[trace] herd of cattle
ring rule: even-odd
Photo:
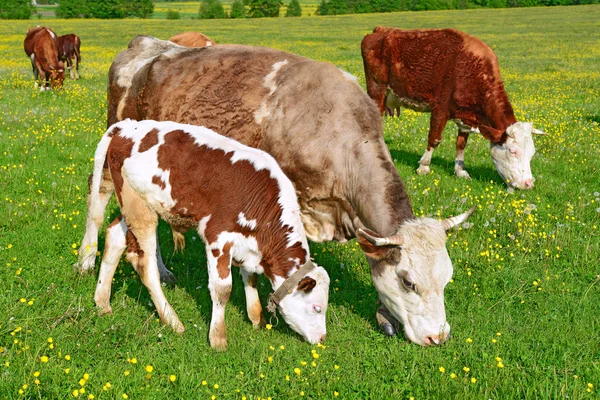
[[[408,195],[383,139],[382,112],[399,113],[400,106],[431,113],[429,141],[417,172],[428,173],[433,150],[439,143],[448,119],[458,124],[455,169],[457,177],[470,178],[464,167],[464,149],[470,132],[478,132],[491,142],[491,158],[507,186],[525,189],[534,187],[530,161],[535,151],[531,134],[542,133],[529,123],[517,122],[501,79],[496,55],[483,41],[454,29],[406,31],[379,27],[361,41],[368,95],[353,76],[328,63],[269,48],[218,44],[200,33],[189,32],[164,40],[139,35],[113,60],[108,77],[108,129],[97,147],[88,201],[88,214],[77,266],[83,273],[95,267],[98,237],[109,199],[115,192],[122,212],[108,227],[95,297],[100,312],[110,312],[111,280],[124,251],[147,287],[162,321],[181,333],[185,328],[163,293],[160,281],[172,281],[175,277],[163,264],[156,232],[159,217],[171,225],[175,249],[185,246],[184,233],[194,228],[205,243],[213,308],[209,336],[212,348],[227,348],[224,310],[232,289],[231,264],[239,267],[244,282],[248,317],[256,327],[266,325],[257,289],[257,274],[264,273],[274,287],[266,308],[274,313],[277,309],[290,326],[312,344],[325,340],[329,282],[327,271],[311,262],[307,238],[315,242],[356,238],[367,259],[381,304],[376,320],[387,335],[397,334],[400,323],[408,340],[424,346],[442,344],[451,334],[444,307],[444,290],[454,271],[446,247],[446,231],[465,221],[476,208],[444,220],[415,217]],[[72,69],[71,55],[79,62],[79,38],[70,34],[67,46],[49,28],[29,29],[24,47],[33,64],[35,77],[46,77],[41,88],[60,85],[63,59]]]

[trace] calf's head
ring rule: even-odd
[[[450,327],[446,319],[444,300],[444,289],[452,277],[453,266],[445,246],[447,230],[464,221],[471,215],[475,206],[465,213],[442,221],[426,218],[404,222],[396,233],[388,237],[384,237],[369,229],[359,229],[356,236],[361,247],[367,256],[371,269],[373,281],[382,302],[393,316],[403,324],[404,332],[408,340],[423,346],[441,344],[449,338]]]
[[[279,311],[288,325],[295,331],[304,337],[304,339],[312,344],[320,343],[325,339],[326,333],[326,319],[325,317],[328,306],[328,297],[330,280],[328,274],[324,268],[317,266],[313,270],[308,273],[298,284],[291,293],[284,297],[279,304]]]
[[[534,179],[531,170],[530,163],[532,158],[535,153],[535,147],[532,137],[532,133],[543,134],[543,132],[533,128],[531,123],[521,122],[517,122],[506,129],[507,140],[502,144],[492,144],[491,149],[491,156],[494,164],[498,172],[505,182],[510,186],[521,189],[531,189],[534,185]]]
[[[64,79],[65,79],[65,70],[64,65],[62,61],[58,61],[58,68],[56,69],[51,70],[50,78],[51,82],[52,88],[56,89],[62,87]]]

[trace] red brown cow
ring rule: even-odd
[[[196,32],[185,32],[173,36],[167,40],[185,47],[195,48],[204,47],[208,47],[217,44],[211,39],[202,33]]]
[[[79,37],[74,34],[69,34],[58,37],[58,45],[59,59],[67,64],[67,68],[70,73],[70,78],[75,80],[79,79],[78,67],[81,61],[80,50],[80,46],[81,42]],[[75,69],[73,69],[73,60],[75,60]]]
[[[58,43],[56,34],[49,28],[38,26],[39,27],[29,29],[24,42],[24,50],[31,61],[35,82],[35,87],[37,88],[39,79],[40,91],[61,87],[64,80],[64,64],[58,58]]]
[[[510,102],[502,81],[496,55],[484,42],[463,32],[452,29],[410,30],[378,27],[363,39],[361,46],[368,92],[383,113],[385,108],[386,90],[390,88],[401,106],[423,112],[431,112],[429,136],[427,149],[420,161],[419,174],[430,173],[430,164],[433,151],[441,141],[443,131],[448,120],[454,120],[459,129],[456,145],[455,173],[458,177],[470,178],[464,166],[464,150],[470,132],[479,132],[491,142],[491,156],[498,172],[509,186],[526,189],[532,189],[534,180],[530,167],[530,161],[535,152],[532,133],[544,133],[533,128],[530,123],[517,122]]]
[[[316,242],[357,238],[370,264],[373,282],[385,307],[403,326],[407,338],[422,345],[440,344],[447,339],[450,329],[446,319],[443,292],[452,275],[452,264],[446,248],[446,230],[466,220],[470,212],[443,221],[415,217],[406,191],[383,138],[381,118],[375,105],[357,82],[356,78],[330,64],[273,49],[236,45],[222,45],[192,49],[149,37],[139,36],[131,41],[127,49],[117,55],[109,71],[108,108],[108,125],[124,119],[174,121],[207,127],[249,146],[258,148],[271,154],[292,182],[299,197],[300,215],[308,238]],[[109,172],[105,170],[99,194],[98,208],[88,213],[85,235],[81,243],[78,266],[84,272],[94,267],[98,236],[106,206],[114,191]],[[394,335],[395,329],[388,321],[377,319],[385,332]],[[171,274],[160,264],[161,277]],[[182,143],[182,154],[187,145]]]

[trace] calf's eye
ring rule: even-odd
[[[316,313],[320,314],[322,311],[322,307],[317,305],[313,305],[313,309]]]
[[[403,278],[402,281],[404,286],[408,289],[414,291],[416,291],[416,284],[412,282],[405,278]]]

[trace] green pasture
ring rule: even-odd
[[[3,21],[0,25],[0,399],[213,399],[333,399],[597,399],[600,372],[600,6],[567,7],[376,14],[329,17],[244,20],[73,20]],[[418,215],[444,218],[478,205],[469,223],[449,233],[447,247],[454,264],[454,276],[446,291],[446,309],[453,337],[441,347],[423,348],[407,342],[401,335],[389,339],[379,331],[373,314],[378,306],[367,263],[355,242],[310,244],[315,261],[329,270],[331,282],[326,346],[308,345],[281,321],[271,329],[255,331],[247,320],[241,279],[235,272],[233,293],[226,312],[229,348],[226,353],[211,350],[207,338],[211,307],[203,246],[195,233],[188,233],[185,253],[174,254],[169,227],[160,225],[163,256],[179,282],[164,291],[187,329],[178,336],[159,322],[147,291],[124,259],[113,282],[112,315],[99,317],[93,301],[97,273],[81,277],[71,269],[85,228],[87,184],[96,144],[106,127],[106,89],[109,64],[136,34],[149,34],[163,39],[181,31],[201,31],[220,43],[239,43],[272,47],[332,63],[357,76],[364,86],[360,41],[377,24],[408,28],[454,27],[476,35],[488,43],[498,55],[503,77],[518,119],[531,121],[548,135],[535,137],[537,152],[531,164],[536,181],[534,190],[508,192],[494,169],[486,140],[472,134],[465,157],[472,180],[457,180],[453,174],[455,127],[450,124],[433,159],[431,176],[417,176],[415,170],[426,145],[428,115],[404,111],[401,118],[384,118],[385,138]],[[26,30],[39,23],[53,28],[59,35],[74,32],[82,38],[80,81],[66,81],[63,90],[41,93],[34,89],[30,63],[22,48]],[[263,276],[258,283],[264,305],[270,289]],[[109,219],[118,213],[114,200],[109,206]]]

